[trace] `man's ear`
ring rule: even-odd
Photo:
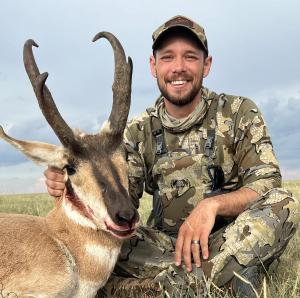
[[[212,56],[207,56],[204,61],[203,72],[203,76],[204,78],[208,76],[211,68],[212,62]]]
[[[150,66],[151,72],[153,77],[157,78],[156,69],[156,61],[154,56],[152,54],[150,57]]]
[[[57,167],[62,169],[67,163],[67,153],[64,147],[54,145],[40,142],[28,141],[24,141],[15,139],[6,134],[0,125],[0,137],[20,151],[30,159],[39,164],[43,164]]]

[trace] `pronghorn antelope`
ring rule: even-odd
[[[113,47],[115,60],[115,70],[113,88],[113,106],[108,120],[99,133],[94,135],[75,132],[69,127],[60,114],[46,85],[47,73],[40,74],[33,55],[32,46],[38,46],[33,40],[28,40],[24,46],[24,63],[40,107],[46,119],[63,145],[59,146],[43,143],[18,140],[7,135],[0,125],[0,137],[18,149],[35,162],[49,165],[64,169],[66,174],[66,190],[62,198],[57,201],[54,209],[44,218],[26,215],[0,214],[0,289],[4,297],[12,293],[19,297],[94,297],[98,289],[105,284],[115,265],[123,239],[132,235],[137,227],[138,214],[131,201],[128,191],[127,163],[122,141],[123,132],[126,125],[130,105],[132,66],[131,58],[127,63],[124,51],[120,43],[111,33],[101,32],[94,37],[93,42],[102,37],[107,38]]]

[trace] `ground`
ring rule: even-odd
[[[298,274],[300,271],[300,230],[299,228],[295,236],[290,242],[286,250],[282,256],[278,267],[265,283],[263,288],[262,297],[269,297],[284,298],[288,297],[293,298],[300,298],[300,278]],[[28,194],[24,195],[21,194],[17,195],[0,195],[0,212],[13,213],[23,213],[42,216],[45,216],[53,206],[54,200],[46,194]],[[151,208],[151,197],[145,194],[141,202],[140,212],[141,214],[142,222],[145,223]],[[291,191],[296,198],[300,199],[300,180],[295,181],[288,181],[284,182],[284,186]],[[226,293],[219,289],[215,289],[214,293],[210,294],[212,298],[231,298],[230,294]],[[0,288],[0,298],[1,296],[1,286]]]

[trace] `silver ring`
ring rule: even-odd
[[[195,244],[199,245],[200,243],[200,241],[198,240],[191,240],[191,244]]]

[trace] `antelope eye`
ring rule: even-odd
[[[68,175],[70,176],[75,174],[76,173],[76,169],[72,166],[68,165],[65,165],[63,169],[66,169]]]
[[[104,182],[100,182],[100,186],[103,193],[106,193],[107,189],[107,187],[105,183]]]

